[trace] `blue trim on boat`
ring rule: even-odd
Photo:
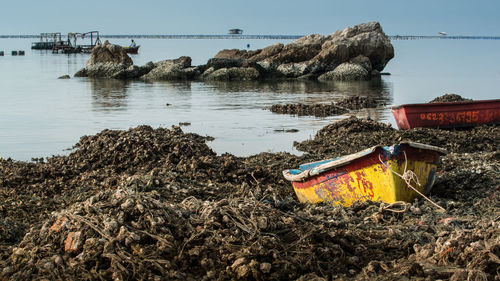
[[[308,170],[313,168],[319,165],[330,162],[336,160],[340,159],[342,157],[336,157],[338,158],[329,159],[327,160],[310,163],[300,165],[298,169],[304,171],[304,170]]]

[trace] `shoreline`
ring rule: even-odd
[[[216,155],[206,144],[206,137],[184,132],[178,127],[168,129],[143,126],[124,131],[105,130],[95,135],[82,137],[70,155],[52,157],[41,163],[0,160],[0,190],[4,199],[0,203],[3,218],[0,222],[2,278],[40,276],[49,276],[45,268],[57,268],[61,277],[72,278],[90,276],[107,278],[114,274],[131,277],[133,272],[113,265],[106,253],[133,253],[136,246],[145,249],[158,260],[169,260],[170,265],[163,274],[172,278],[244,279],[249,278],[279,280],[329,276],[351,280],[367,278],[388,278],[394,274],[435,278],[447,278],[475,274],[492,275],[490,268],[494,261],[481,253],[485,251],[495,252],[499,229],[497,225],[499,176],[499,126],[494,125],[457,130],[415,129],[400,132],[380,122],[349,118],[332,124],[318,131],[314,139],[295,144],[305,153],[301,157],[285,153],[262,153],[248,157],[236,157],[230,154]],[[360,203],[348,208],[298,203],[290,183],[282,177],[281,171],[305,162],[348,154],[376,144],[389,144],[402,140],[409,140],[445,147],[451,153],[440,160],[437,179],[430,198],[447,209],[446,213],[437,213],[432,205],[422,199],[409,203],[409,210],[400,214],[380,210],[380,203]],[[78,216],[94,222],[107,236],[116,237],[116,248],[110,248],[99,242],[102,237],[86,224],[78,223]],[[106,212],[115,213],[131,201],[131,209],[123,209],[127,216],[117,227],[107,228]],[[75,254],[56,243],[70,233],[81,232],[80,244],[76,243]],[[173,244],[166,253],[154,240],[146,239],[144,232],[165,237],[167,229]],[[84,266],[86,259],[98,261],[112,270],[92,273]],[[150,270],[159,274],[154,265],[137,256],[133,264],[151,269],[134,273],[145,278]],[[143,222],[147,213],[140,212],[139,201],[154,214],[156,226]],[[212,244],[210,236],[231,239],[243,248],[223,244]],[[69,223],[59,231],[51,229],[61,217],[69,217]],[[252,229],[249,233],[239,224],[223,219],[229,214]],[[46,253],[33,252],[33,245],[45,245]],[[197,229],[211,230],[195,240]],[[324,269],[324,276],[316,268],[334,264]],[[473,231],[474,235],[463,233],[464,227]],[[454,250],[448,251],[445,243],[452,243]],[[119,234],[122,225],[130,234]],[[280,270],[284,265],[292,269],[285,273]],[[89,251],[91,245],[99,250],[93,254]],[[307,256],[313,263],[299,262]],[[76,253],[83,253],[82,260],[76,259]],[[212,210],[210,216],[202,216],[208,209]],[[158,220],[167,220],[168,224],[159,224]],[[282,258],[273,257],[277,250]],[[80,264],[75,269],[68,264]],[[467,266],[473,261],[476,266]]]

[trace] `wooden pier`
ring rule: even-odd
[[[39,39],[40,37],[40,41],[36,42],[32,42],[31,49],[40,50],[52,50],[56,44],[60,44],[63,43],[61,33],[57,32],[53,33],[41,33]]]
[[[77,53],[90,53],[94,46],[101,43],[98,31],[91,31],[84,33],[68,33],[65,41],[56,42],[53,47],[52,50],[53,53],[57,53],[61,52],[66,54]],[[78,45],[77,42],[78,39],[84,39],[90,37],[90,44],[82,45]]]

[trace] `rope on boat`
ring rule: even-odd
[[[390,171],[404,180],[408,187],[409,187],[413,190],[432,204],[437,207],[440,211],[445,212],[446,210],[442,207],[440,206],[411,185],[411,181],[413,180],[418,186],[422,186],[421,185],[416,174],[411,170],[407,170],[407,156],[405,151],[403,151],[405,158],[405,165],[403,175],[400,174],[390,168],[390,166],[383,162],[380,156],[380,154],[378,155],[380,163],[383,165]]]

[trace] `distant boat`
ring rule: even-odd
[[[448,34],[445,32],[438,32],[438,34],[442,36],[446,36]]]
[[[243,30],[239,29],[230,29],[229,32],[229,34],[242,34],[243,32]]]
[[[391,107],[397,125],[400,130],[405,130],[422,127],[431,128],[453,128],[475,126],[485,124],[500,124],[500,99],[494,99],[490,100],[465,101],[457,102],[426,103],[412,104],[407,104]]]
[[[122,48],[126,51],[126,53],[133,54],[138,54],[138,50],[140,46],[141,45],[138,45],[134,47],[127,46]]]

